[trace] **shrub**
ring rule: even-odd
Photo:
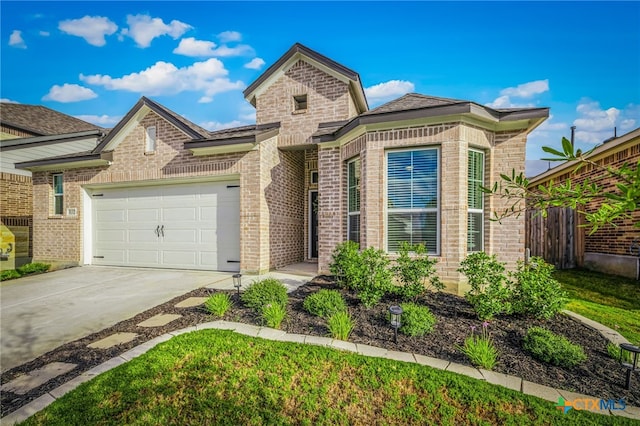
[[[223,317],[224,315],[231,306],[232,303],[229,295],[225,293],[217,293],[210,296],[205,302],[205,307],[209,313],[215,316],[219,317]]]
[[[553,265],[547,264],[542,258],[536,257],[532,257],[529,263],[518,262],[517,271],[511,274],[515,281],[513,288],[513,312],[544,319],[549,319],[563,309],[567,302],[567,297],[560,285],[552,276],[554,269]]]
[[[268,327],[280,329],[282,322],[286,316],[286,308],[282,305],[278,303],[274,302],[273,303],[269,303],[264,306],[262,312],[262,318]]]
[[[490,337],[488,330],[488,324],[485,320],[482,325],[482,332],[477,336],[475,331],[476,327],[472,325],[472,334],[464,340],[464,346],[455,346],[467,356],[473,365],[484,368],[488,370],[492,370],[497,362],[498,353]]]
[[[274,278],[268,278],[263,280],[252,283],[241,295],[241,299],[245,304],[248,307],[254,310],[257,314],[262,315],[263,309],[267,304],[272,303],[278,304],[284,308],[286,306],[288,299],[287,291],[282,282]]]
[[[17,268],[17,271],[21,276],[31,274],[47,272],[49,270],[51,265],[49,264],[34,262],[36,263],[29,263]]]
[[[354,327],[354,323],[350,315],[345,311],[334,312],[327,320],[330,333],[333,338],[347,341]]]
[[[360,282],[356,284],[356,289],[358,297],[365,307],[369,308],[375,306],[382,298],[387,293],[393,290],[392,278],[392,274],[389,268],[389,259],[384,251],[370,247],[361,252],[362,266],[364,273],[361,278]]]
[[[609,341],[606,348],[609,356],[619,362],[621,361],[621,355],[620,346],[613,343]],[[632,363],[632,355],[629,351],[624,351],[622,356],[624,357],[624,362],[630,364]]]
[[[5,270],[1,272],[0,273],[0,281],[3,281],[18,278],[21,276],[20,273],[15,270],[11,269],[12,270]]]
[[[504,273],[505,269],[504,264],[499,262],[495,255],[490,256],[483,252],[471,253],[462,263],[458,271],[463,273],[467,278],[472,289],[465,294],[466,299],[473,307],[479,318],[483,320],[488,320],[499,314],[510,314],[512,311],[510,300],[511,296],[511,289]]]
[[[429,287],[436,290],[442,290],[444,286],[436,274],[435,267],[437,260],[428,258],[426,247],[422,244],[411,245],[409,242],[402,242],[398,252],[399,256],[396,261],[396,265],[392,267],[392,271],[398,276],[402,284],[402,287],[398,287],[394,290],[405,300],[414,300],[425,293]],[[413,255],[409,254],[413,251]]]
[[[313,315],[319,316],[324,318],[328,318],[332,314],[339,311],[346,311],[346,305],[344,300],[338,291],[334,290],[321,289],[321,290],[306,297],[303,303],[303,308]]]
[[[579,346],[571,343],[565,337],[555,334],[549,330],[541,327],[530,327],[525,337],[523,346],[525,350],[531,353],[533,357],[541,361],[555,365],[569,368],[573,367],[587,359],[583,349]]]
[[[433,327],[436,321],[435,317],[430,311],[428,307],[419,305],[414,303],[405,303],[401,305],[403,312],[401,319],[401,326],[399,331],[408,336],[422,336],[433,331]]]
[[[335,275],[337,284],[341,287],[354,290],[356,285],[361,282],[364,271],[358,244],[352,241],[347,241],[337,245],[332,254],[332,260],[329,266],[331,273]]]

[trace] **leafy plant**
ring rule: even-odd
[[[254,310],[257,314],[262,315],[263,309],[267,304],[273,303],[278,304],[284,309],[288,301],[288,297],[286,288],[280,280],[273,278],[267,278],[253,283],[242,293],[241,298],[245,305]]]
[[[436,321],[435,317],[431,312],[428,307],[412,303],[401,304],[403,311],[401,318],[401,326],[399,331],[408,336],[422,336],[433,331],[433,327]]]
[[[280,329],[282,322],[286,316],[286,310],[284,306],[278,303],[274,302],[273,303],[269,303],[263,307],[262,314],[262,318],[268,327]]]
[[[17,268],[17,272],[22,276],[30,274],[41,273],[46,272],[50,269],[51,265],[44,263],[35,262],[33,263],[29,263]]]
[[[15,270],[11,269],[12,270],[5,270],[0,272],[0,281],[10,280],[11,279],[20,278],[21,274]]]
[[[370,247],[361,252],[362,269],[364,273],[355,287],[358,297],[365,307],[369,308],[375,306],[382,298],[387,293],[393,290],[392,278],[392,274],[389,268],[389,259],[384,251]]]
[[[330,334],[333,338],[346,341],[349,337],[354,328],[354,324],[353,320],[347,311],[339,311],[334,313],[328,318],[327,322]]]
[[[554,269],[553,265],[546,263],[542,258],[536,257],[532,257],[527,265],[521,261],[518,262],[517,271],[511,274],[515,281],[513,288],[513,312],[544,319],[548,319],[552,317],[562,310],[568,301],[566,293],[562,289],[560,285],[552,276]]]
[[[473,365],[484,368],[488,370],[492,370],[496,364],[498,353],[491,339],[488,329],[489,323],[485,321],[482,324],[481,334],[476,334],[476,326],[471,326],[472,334],[464,340],[464,346],[455,346],[467,356]]]
[[[467,277],[471,290],[466,293],[465,297],[473,307],[479,318],[483,320],[488,320],[499,314],[510,314],[512,310],[510,301],[512,291],[504,273],[505,269],[504,264],[498,261],[495,254],[490,256],[483,252],[477,252],[468,255],[466,259],[462,261],[458,271],[463,273]]]
[[[398,252],[399,257],[397,258],[396,263],[391,269],[399,278],[403,285],[395,290],[404,300],[414,300],[425,293],[430,288],[437,290],[442,290],[444,286],[436,274],[435,265],[438,260],[428,258],[427,249],[423,244],[412,245],[406,241],[401,243]]]
[[[232,303],[229,295],[225,293],[215,293],[206,300],[204,305],[208,312],[215,316],[219,317],[223,317],[230,307]]]
[[[619,345],[609,342],[606,348],[609,356],[619,362],[621,361],[621,353]],[[632,363],[632,356],[629,351],[622,352],[623,361],[627,363]]]
[[[332,314],[339,311],[346,311],[346,305],[344,300],[339,292],[335,290],[321,289],[321,290],[308,296],[304,299],[303,308],[313,315],[319,316],[324,318],[328,318]]]
[[[347,288],[353,290],[360,283],[365,272],[363,268],[361,256],[358,244],[352,241],[347,241],[338,244],[332,254],[332,260],[329,266],[331,273],[335,275],[337,283],[340,287]]]
[[[569,368],[573,367],[586,360],[586,356],[582,347],[574,344],[564,337],[556,334],[547,329],[540,327],[530,327],[525,337],[523,345],[524,349],[530,352],[532,356],[541,361],[555,365]]]

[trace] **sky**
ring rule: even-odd
[[[76,1],[16,2],[0,1],[0,97],[3,101],[46,106],[107,128],[112,127],[145,95],[209,130],[213,130],[255,123],[255,111],[241,93],[297,41],[359,73],[371,108],[411,92],[473,101],[491,107],[550,107],[550,118],[530,134],[527,146],[527,175],[532,176],[549,168],[542,146],[560,147],[562,136],[569,138],[574,125],[576,146],[586,151],[614,135],[614,126],[618,136],[640,127],[640,2],[270,2]]]

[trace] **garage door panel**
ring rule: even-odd
[[[239,271],[239,264],[228,260],[237,261],[240,257],[239,196],[240,192],[236,182],[205,183],[110,189],[99,190],[102,196],[93,198],[94,220],[93,245],[94,263],[108,265],[139,266],[234,271]],[[154,231],[164,225],[164,235]]]

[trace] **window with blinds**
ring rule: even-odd
[[[484,224],[484,197],[482,192],[480,186],[484,185],[484,153],[480,151],[470,150],[468,154],[468,205],[467,248],[468,252],[475,252],[483,250]]]
[[[387,156],[387,252],[397,252],[401,243],[405,241],[414,244],[423,243],[431,254],[439,253],[439,152],[437,148],[406,151],[388,151]]]
[[[347,231],[349,240],[359,243],[360,241],[360,173],[361,175],[360,159],[358,158],[348,163],[347,167],[348,181],[348,204]]]

